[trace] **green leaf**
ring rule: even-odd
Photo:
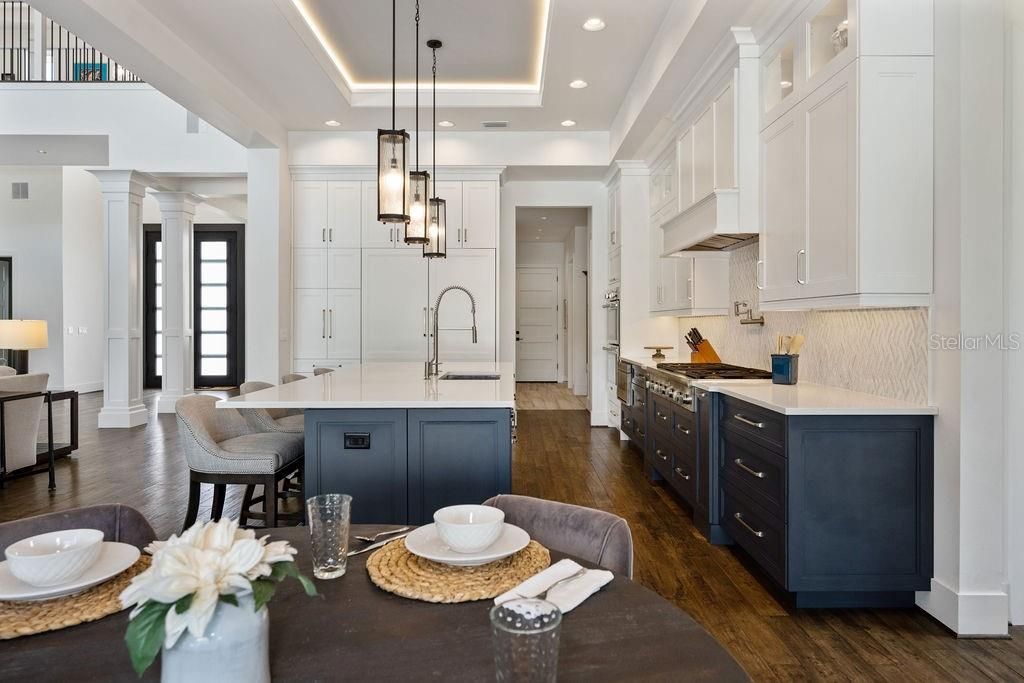
[[[250,582],[252,587],[254,603],[254,610],[258,612],[261,609],[271,600],[276,590],[277,585],[277,581],[268,579],[258,579]]]
[[[297,575],[297,569],[293,561],[283,561],[271,564],[271,574],[268,578],[276,582],[282,581],[285,577]]]
[[[220,595],[219,600],[222,602],[229,604],[238,608],[239,604],[237,598],[234,594],[223,594],[225,595]]]
[[[149,601],[142,609],[129,623],[125,636],[125,641],[128,648],[133,667],[136,672],[140,677],[152,663],[160,652],[165,636],[165,619],[168,612],[172,607],[172,603],[162,603]]]
[[[184,614],[191,606],[195,594],[190,594],[181,598],[174,604],[175,612],[178,614]]]
[[[296,572],[295,576],[302,586],[307,596],[313,597],[318,595],[314,582],[306,576],[300,573]]]

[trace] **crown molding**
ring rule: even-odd
[[[375,181],[377,176],[377,165],[290,165],[289,169],[293,180],[352,180]],[[437,166],[437,176],[443,180],[465,181],[478,180],[499,180],[506,166]],[[424,170],[433,171],[432,167]]]

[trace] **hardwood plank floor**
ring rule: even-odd
[[[856,680],[971,681],[1024,679],[1024,629],[1015,629],[1010,640],[960,640],[919,610],[848,610],[798,611],[788,608],[766,587],[767,582],[736,550],[708,545],[689,521],[689,512],[668,490],[645,481],[639,453],[620,441],[612,429],[591,428],[587,411],[520,410],[518,440],[513,457],[514,492],[605,509],[626,517],[632,528],[636,552],[636,579],[690,613],[732,652],[756,681],[839,681]],[[81,447],[72,460],[58,463],[56,493],[47,492],[45,475],[14,480],[0,494],[0,521],[90,504],[121,502],[143,511],[163,538],[181,528],[187,496],[187,474],[173,415],[153,416],[148,426],[129,430],[96,430],[101,394],[88,394],[81,401]],[[241,486],[229,491],[225,512],[236,515],[241,501]],[[201,514],[208,514],[211,492],[207,489]],[[145,397],[150,409],[155,395]]]
[[[587,410],[587,396],[576,396],[565,383],[543,382],[518,382],[516,386],[516,407],[520,410]]]

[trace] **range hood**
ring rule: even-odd
[[[680,251],[720,251],[736,248],[757,239],[758,232],[745,232],[741,226],[740,213],[740,191],[736,189],[720,189],[713,191],[687,209],[674,216],[662,225],[663,235],[663,256],[669,256]]]

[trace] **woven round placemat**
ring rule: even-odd
[[[397,539],[372,554],[367,561],[367,570],[371,581],[381,589],[407,598],[436,603],[457,603],[495,598],[550,565],[550,552],[544,547],[532,539],[524,549],[505,559],[474,567],[458,567],[437,563],[414,555],[406,548],[404,539]]]
[[[43,601],[0,601],[0,641],[48,631],[58,630],[83,623],[97,620],[123,610],[119,595],[128,585],[132,578],[150,566],[151,556],[143,554],[131,567],[109,580],[75,595]]]

